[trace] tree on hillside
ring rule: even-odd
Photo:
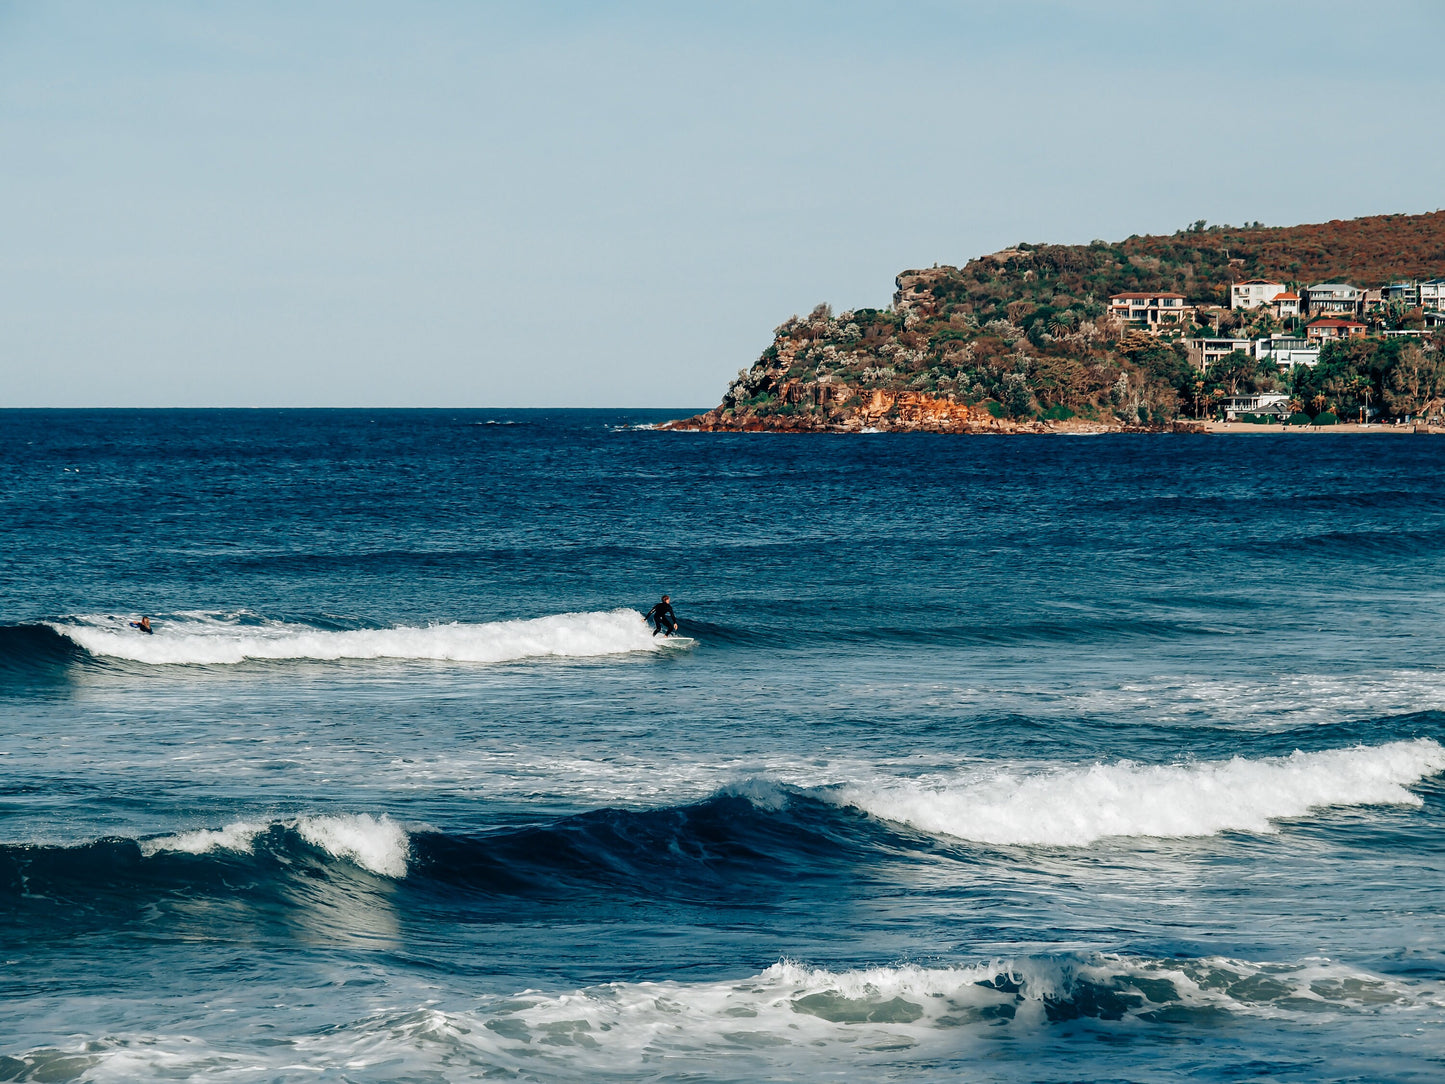
[[[1401,349],[1392,368],[1384,389],[1384,400],[1392,412],[1398,415],[1419,415],[1445,394],[1445,351],[1438,349],[1426,351],[1419,344],[1411,342]]]
[[[1212,383],[1223,388],[1229,396],[1237,396],[1243,391],[1253,392],[1261,390],[1259,378],[1262,374],[1257,360],[1244,352],[1236,350],[1210,364],[1206,372],[1207,379]]]

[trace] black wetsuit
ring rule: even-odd
[[[677,629],[677,619],[670,603],[664,602],[659,602],[652,607],[644,617],[654,623],[653,635],[662,632],[670,634]]]

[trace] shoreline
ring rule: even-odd
[[[1396,425],[1382,424],[1340,423],[1324,426],[1303,426],[1279,424],[1258,424],[1254,423],[1206,421],[1194,423],[1209,433],[1227,434],[1280,433],[1305,434],[1340,434],[1437,435],[1445,433],[1445,429],[1422,424]]]
[[[1109,426],[1096,423],[1051,423],[1035,421],[996,426],[973,426],[948,429],[916,426],[876,427],[782,425],[766,426],[757,423],[734,426],[685,424],[685,419],[654,425],[655,430],[675,432],[789,435],[846,435],[865,436],[907,433],[927,433],[946,436],[1003,437],[1026,435],[1076,436],[1185,434],[1192,435],[1274,434],[1315,435],[1445,435],[1445,427],[1420,424],[1400,425],[1345,423],[1318,427],[1238,422],[1180,420],[1168,426]]]

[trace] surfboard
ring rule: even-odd
[[[690,647],[696,643],[695,638],[678,635],[674,635],[669,637],[656,637],[662,646],[675,647]]]

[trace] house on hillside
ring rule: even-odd
[[[1301,310],[1301,300],[1298,293],[1287,290],[1275,296],[1270,303],[1276,317],[1281,320],[1300,316]]]
[[[1356,316],[1361,315],[1365,291],[1352,285],[1343,283],[1325,283],[1308,287],[1303,292],[1303,312],[1311,316],[1336,314]]]
[[[1167,293],[1124,293],[1112,295],[1109,300],[1109,313],[1126,322],[1152,327],[1169,324],[1183,324],[1194,309],[1185,305],[1184,294]]]
[[[1385,304],[1399,304],[1406,308],[1414,308],[1420,304],[1420,295],[1419,284],[1413,281],[1398,281],[1382,288],[1381,293]]]
[[[1268,415],[1281,419],[1289,416],[1289,395],[1274,393],[1259,393],[1227,397],[1221,404],[1227,421],[1237,421],[1242,415],[1251,414],[1258,416]]]
[[[1310,322],[1305,328],[1307,341],[1317,343],[1332,340],[1364,335],[1366,327],[1363,323],[1353,320],[1334,318],[1324,318]]]
[[[1186,338],[1184,344],[1191,361],[1197,368],[1204,369],[1220,359],[1236,351],[1255,356],[1255,342],[1249,339],[1224,338]]]
[[[1445,312],[1445,278],[1438,277],[1417,283],[1417,303],[1428,313],[1438,313]]]
[[[1275,335],[1265,339],[1257,340],[1254,345],[1254,356],[1261,360],[1273,362],[1280,370],[1289,370],[1301,365],[1312,366],[1318,361],[1321,350],[1318,342],[1312,344],[1309,340],[1296,336]]]
[[[1286,285],[1263,279],[1253,279],[1231,285],[1231,308],[1235,310],[1256,309],[1269,304],[1277,297],[1286,291]]]

